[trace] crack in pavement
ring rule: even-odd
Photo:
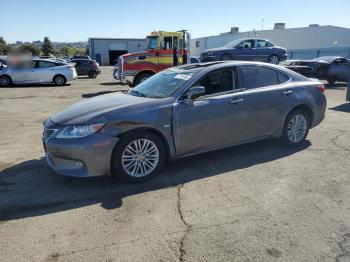
[[[342,259],[349,258],[350,258],[350,251],[346,246],[350,240],[350,233],[346,234],[341,238],[343,238],[342,241],[338,242],[338,245],[341,251],[341,254],[337,255],[335,259],[336,262],[348,261],[349,260],[344,260]]]
[[[183,183],[178,186],[177,195],[178,202],[177,203],[177,210],[179,214],[181,220],[186,227],[186,230],[184,234],[181,239],[180,244],[179,250],[180,252],[179,260],[180,262],[184,261],[184,257],[186,252],[184,246],[185,241],[188,235],[192,230],[192,226],[184,219],[184,217],[181,206],[181,190],[184,186],[184,183]]]
[[[340,133],[335,136],[335,137],[331,139],[331,143],[335,145],[337,147],[344,150],[349,151],[350,151],[350,149],[341,145],[338,144],[337,141],[338,138],[346,133],[348,131],[341,131]]]

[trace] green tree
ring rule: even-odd
[[[10,47],[3,38],[4,37],[0,37],[0,55],[5,55],[10,51]]]
[[[33,44],[24,44],[22,45],[18,48],[21,53],[25,53],[29,52],[34,56],[39,56],[41,52],[40,48],[37,46]]]
[[[54,48],[49,38],[47,37],[45,37],[41,49],[44,55],[54,54],[55,52]]]

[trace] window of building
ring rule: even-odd
[[[195,43],[196,44],[196,48],[199,48],[200,46],[200,41],[197,40]]]

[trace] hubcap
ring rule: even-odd
[[[295,115],[290,121],[288,124],[287,135],[288,135],[288,139],[293,143],[297,143],[301,141],[305,136],[307,129],[307,122],[304,116],[302,115]]]
[[[8,86],[9,84],[9,79],[5,77],[1,77],[3,78],[0,78],[0,84],[3,86]]]
[[[125,148],[122,154],[122,164],[123,168],[128,175],[135,177],[143,177],[148,175],[153,172],[157,165],[159,160],[159,152],[157,147],[153,141],[146,139],[137,139],[128,144]]]
[[[143,77],[140,79],[140,83],[141,83],[148,79],[150,77]]]
[[[61,77],[57,77],[56,80],[56,84],[61,85],[64,83],[64,79]]]
[[[279,62],[279,58],[276,56],[272,56],[270,59],[270,63],[274,64],[278,64]]]

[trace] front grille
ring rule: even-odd
[[[43,134],[43,135],[42,139],[44,143],[58,130],[56,129],[44,129]]]

